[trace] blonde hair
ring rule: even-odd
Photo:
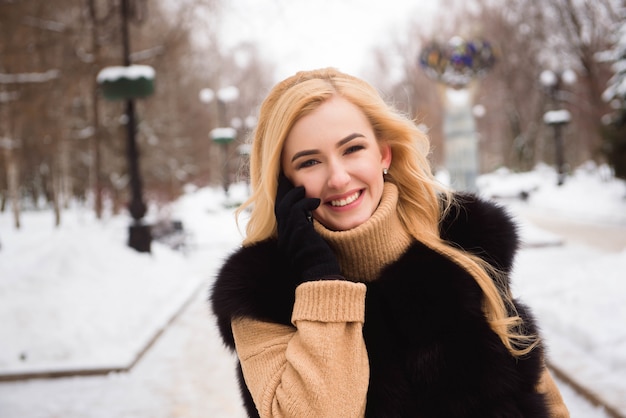
[[[378,141],[391,147],[393,159],[386,179],[398,187],[398,211],[401,222],[411,235],[429,247],[452,260],[471,274],[485,295],[483,310],[490,325],[513,355],[521,356],[531,351],[537,343],[536,336],[524,335],[521,331],[522,320],[516,313],[508,287],[504,284],[503,275],[482,259],[455,247],[442,240],[439,233],[439,221],[455,202],[452,193],[435,179],[428,160],[430,145],[428,137],[416,127],[415,123],[398,112],[385,102],[376,89],[364,81],[331,68],[300,72],[276,85],[262,104],[253,140],[250,161],[251,196],[237,211],[237,217],[246,209],[251,210],[243,245],[249,245],[275,236],[277,231],[274,208],[283,144],[294,124],[302,117],[310,113],[334,95],[338,95],[358,106],[369,120]]]

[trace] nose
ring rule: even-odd
[[[337,161],[333,163],[329,164],[329,168],[327,185],[331,189],[341,190],[349,183],[351,178],[349,173],[345,166]]]

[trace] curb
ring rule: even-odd
[[[603,408],[606,413],[612,418],[626,418],[623,414],[614,407],[610,405],[598,395],[578,382],[569,374],[562,369],[547,361],[548,368],[552,370],[555,376],[573,388],[578,393],[595,406]]]
[[[105,368],[89,368],[68,370],[48,371],[39,371],[20,373],[8,373],[0,374],[0,383],[9,382],[23,381],[35,379],[54,379],[70,377],[99,376],[107,375],[113,373],[129,372],[143,357],[156,342],[170,325],[184,312],[194,299],[205,286],[206,282],[202,281],[197,288],[192,291],[190,295],[162,327],[156,330],[153,336],[149,339],[141,350],[129,364],[125,366]]]

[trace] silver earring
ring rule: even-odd
[[[388,168],[383,168],[383,175],[387,175],[388,173]]]

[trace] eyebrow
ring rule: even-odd
[[[290,162],[294,162],[295,160],[304,156],[313,155],[319,153],[319,150],[315,149],[305,150],[295,153]],[[352,133],[339,141],[336,146],[338,148],[344,145],[354,139],[360,137],[364,137],[364,135],[359,133]]]

